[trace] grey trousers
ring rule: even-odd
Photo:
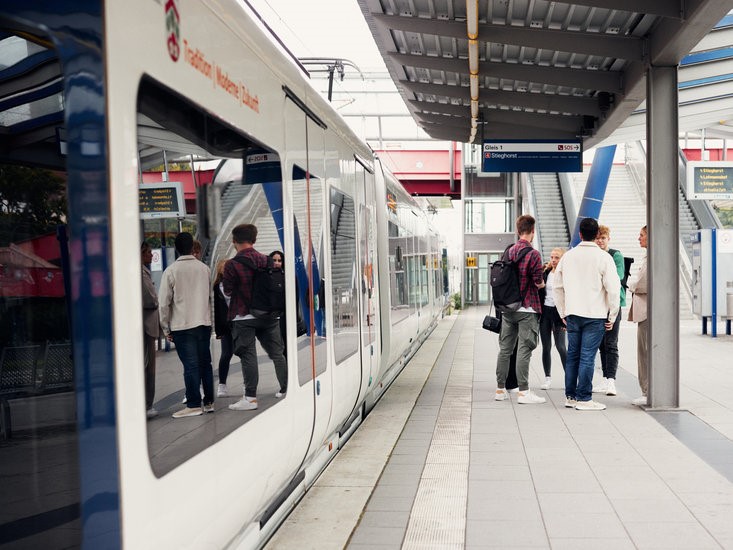
[[[280,391],[284,393],[287,389],[288,380],[287,363],[283,353],[283,344],[280,333],[279,320],[247,319],[232,322],[233,351],[241,360],[245,389],[245,397],[256,397],[259,375],[255,337],[258,340],[274,364],[276,376],[280,385]]]
[[[637,353],[638,375],[639,384],[643,395],[646,396],[648,393],[648,319],[638,323],[637,332]]]
[[[497,388],[504,388],[510,363],[510,359],[515,346],[517,345],[516,369],[518,386],[520,391],[525,391],[529,388],[528,381],[529,364],[532,352],[537,347],[539,330],[539,314],[526,312],[508,312],[502,314],[502,324],[499,339],[499,351],[496,368]]]

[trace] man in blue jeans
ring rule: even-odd
[[[205,412],[214,413],[213,396],[213,372],[210,351],[211,324],[210,286],[210,269],[192,254],[193,238],[190,233],[182,232],[176,236],[175,247],[179,256],[173,264],[167,268],[163,274],[158,298],[159,306],[160,324],[167,339],[175,344],[177,353],[184,367],[184,380],[186,391],[186,407],[172,415],[175,418],[198,416]],[[204,387],[203,406],[200,392],[199,387]]]
[[[606,405],[592,401],[592,384],[595,355],[606,330],[611,330],[618,315],[620,300],[620,280],[613,260],[609,254],[599,248],[595,242],[599,227],[594,218],[584,218],[580,224],[581,242],[573,249],[565,253],[556,268],[554,284],[554,294],[557,310],[567,327],[568,341],[565,379],[566,407],[581,410],[604,410]]]

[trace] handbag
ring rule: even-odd
[[[488,330],[492,332],[499,333],[501,332],[501,319],[487,314],[484,318],[482,328]]]
[[[501,332],[501,322],[502,324],[501,316],[497,317],[490,314],[485,316],[483,321],[482,328],[486,330],[497,333],[497,334]],[[492,308],[493,306],[493,299],[492,301]],[[500,315],[499,313],[496,314]]]

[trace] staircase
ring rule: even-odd
[[[528,175],[534,199],[535,215],[538,227],[540,251],[544,262],[548,260],[552,249],[557,247],[565,249],[569,246],[569,230],[558,177],[556,173],[533,173]]]

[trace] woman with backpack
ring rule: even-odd
[[[561,248],[554,248],[551,252],[550,259],[545,266],[543,272],[543,278],[545,282],[545,287],[538,290],[542,307],[539,330],[542,347],[542,359],[545,376],[545,381],[540,388],[548,391],[551,387],[551,360],[552,342],[550,338],[554,338],[555,346],[560,356],[563,369],[565,369],[567,352],[565,325],[559,315],[555,305],[553,292],[555,271],[556,267],[565,251]]]

